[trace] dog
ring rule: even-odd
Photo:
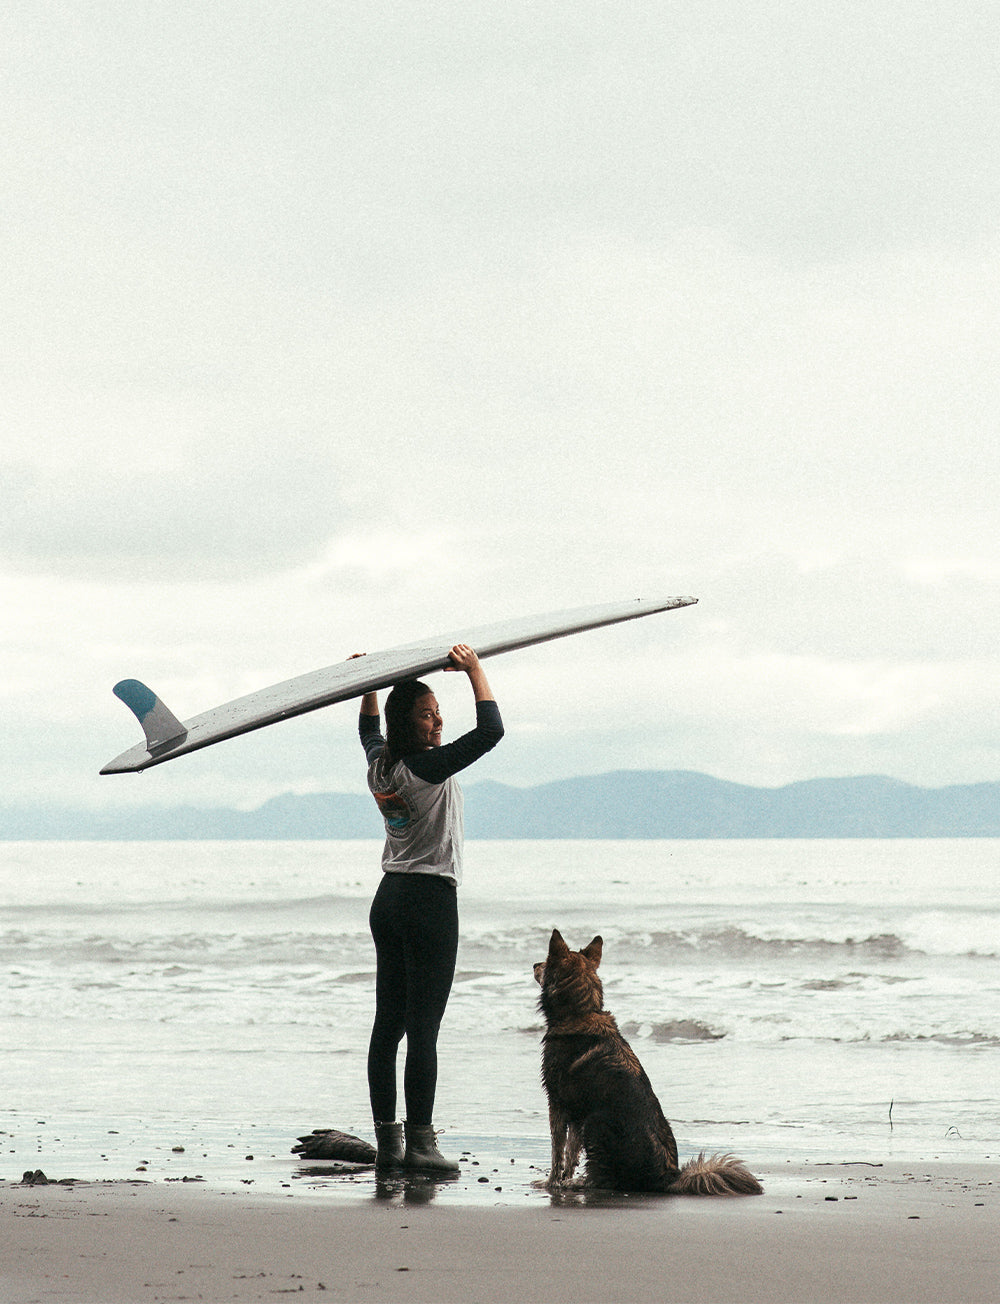
[[[542,1042],[542,1080],[548,1098],[552,1151],[550,1173],[545,1184],[551,1191],[570,1185],[588,1189],[704,1195],[761,1195],[763,1187],[741,1162],[729,1154],[697,1157],[679,1169],[676,1140],[644,1070],[610,1013],[603,1009],[603,987],[597,972],[602,956],[603,940],[598,935],[581,952],[572,951],[557,929],[553,931],[546,960],[534,965],[534,975],[541,988],[539,1007],[547,1025]],[[584,1179],[572,1181],[582,1151],[586,1157]]]

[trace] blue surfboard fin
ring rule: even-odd
[[[133,712],[143,729],[150,753],[168,743],[174,743],[186,736],[187,729],[164,704],[153,691],[140,681],[133,679],[125,679],[114,685],[113,692]]]

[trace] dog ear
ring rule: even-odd
[[[558,930],[554,929],[550,939],[549,950],[548,954],[550,959],[556,959],[564,957],[569,954],[570,949],[562,937]]]
[[[602,957],[603,945],[603,940],[601,936],[596,936],[588,946],[582,950],[582,954],[593,963],[595,970],[599,965]]]

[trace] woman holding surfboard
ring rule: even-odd
[[[408,1167],[455,1173],[459,1165],[440,1155],[431,1123],[437,1076],[437,1037],[454,976],[458,939],[457,885],[461,882],[464,839],[462,794],[455,775],[498,744],[504,733],[498,706],[474,649],[459,643],[450,650],[451,669],[466,673],[473,689],[477,720],[474,729],[451,743],[442,745],[442,718],[433,691],[415,679],[395,685],[385,701],[386,731],[382,736],[377,693],[367,693],[360,703],[359,732],[368,762],[368,784],[385,822],[386,839],[382,857],[383,877],[372,904],[369,920],[377,956],[376,1011],[368,1055],[368,1081],[377,1141],[376,1168]],[[404,1075],[405,1125],[397,1122],[396,1062],[398,1046],[405,1034],[407,1041]]]

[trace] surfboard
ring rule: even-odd
[[[114,686],[113,693],[130,708],[143,728],[145,740],[104,765],[100,774],[136,773],[208,746],[335,703],[362,696],[408,678],[415,678],[448,668],[450,649],[461,641],[471,645],[482,659],[582,632],[697,603],[693,597],[672,597],[656,600],[640,599],[523,618],[427,639],[345,661],[254,692],[181,722],[153,691],[137,679],[124,679]]]

